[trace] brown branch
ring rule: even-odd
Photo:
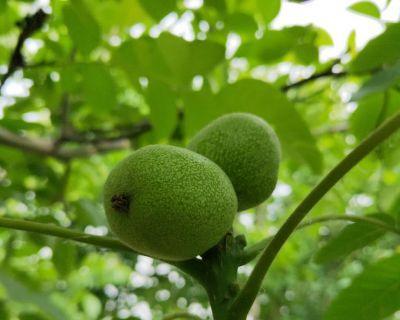
[[[7,79],[18,69],[24,67],[25,63],[22,51],[25,41],[43,26],[48,16],[44,11],[40,9],[36,13],[32,15],[28,15],[25,19],[18,23],[18,24],[21,29],[16,45],[11,55],[7,71],[2,77],[0,81],[0,90]]]
[[[65,136],[66,138],[73,130],[72,126],[69,119],[70,107],[70,100],[69,96],[66,92],[62,97],[61,99],[60,108],[60,136],[58,140],[59,144],[60,143],[65,140]]]
[[[72,142],[87,143],[109,142],[124,139],[131,139],[136,137],[147,131],[151,130],[151,125],[148,120],[144,120],[128,127],[123,128],[116,130],[109,131],[95,130],[95,129],[84,132],[75,132],[65,136],[65,139]]]
[[[60,144],[56,139],[55,141],[47,139],[35,139],[19,135],[4,128],[0,128],[0,144],[2,144],[22,150],[26,152],[53,157],[63,160],[67,160],[75,158],[89,157],[96,154],[129,148],[131,144],[131,139],[135,138],[151,129],[150,124],[144,125],[144,122],[141,122],[134,126],[129,133],[125,133],[119,136],[107,137],[90,140],[86,139],[69,139],[67,136]],[[70,142],[75,142],[79,144],[78,146],[72,146],[67,144]]]
[[[332,126],[324,127],[322,127],[317,129],[312,132],[314,136],[321,136],[327,134],[331,134],[347,132],[349,130],[349,126],[348,123],[343,123]]]
[[[0,128],[0,143],[5,145],[23,150],[28,152],[35,153],[43,155],[52,155],[53,146],[51,142],[44,139],[36,139],[20,136],[4,128]]]

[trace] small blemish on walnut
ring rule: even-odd
[[[115,194],[117,195],[113,195],[111,199],[111,204],[112,208],[119,212],[124,213],[128,213],[129,211],[130,201],[130,197],[126,194]]]

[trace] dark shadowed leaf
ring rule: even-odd
[[[64,6],[63,11],[64,19],[68,29],[70,35],[74,43],[79,50],[84,54],[89,54],[99,43],[101,39],[100,30],[96,20],[94,18],[88,7],[83,0],[71,0]]]
[[[149,15],[153,17],[157,21],[162,19],[166,15],[174,10],[176,6],[176,0],[165,0],[161,1],[155,0],[139,0],[141,6],[146,10]]]

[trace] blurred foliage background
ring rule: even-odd
[[[252,112],[264,118],[275,128],[283,147],[283,156],[278,185],[272,197],[258,208],[237,214],[235,232],[245,234],[249,244],[274,234],[293,208],[328,170],[348,153],[366,135],[400,107],[400,23],[384,21],[380,14],[392,2],[384,0],[379,5],[366,1],[354,3],[348,8],[354,13],[379,22],[384,30],[361,48],[356,45],[356,33],[351,32],[345,50],[335,57],[324,56],[323,52],[334,44],[328,32],[311,24],[274,28],[271,24],[278,14],[286,15],[280,0],[110,0],[30,1],[0,0],[0,216],[49,223],[98,235],[109,234],[101,204],[102,186],[109,171],[117,162],[138,147],[153,143],[166,143],[182,146],[202,127],[217,116],[234,111]],[[0,229],[0,319],[42,320],[51,319],[160,319],[173,312],[189,312],[205,319],[211,317],[206,294],[195,282],[167,264],[145,257],[115,252],[24,232]],[[400,251],[398,235],[369,224],[330,221],[299,230],[285,246],[275,262],[248,319],[353,319],[400,319]],[[399,138],[397,134],[361,163],[335,187],[311,213],[312,218],[328,215],[371,215],[396,228],[400,220],[400,193]],[[251,264],[240,268],[240,275],[249,275]],[[309,1],[294,1],[305,7]]]

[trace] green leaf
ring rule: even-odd
[[[360,140],[367,136],[378,124],[378,120],[384,103],[384,94],[375,94],[366,97],[359,101],[358,106],[354,113],[350,116],[350,127],[354,135]]]
[[[204,0],[204,6],[207,7],[211,7],[217,10],[222,13],[225,13],[227,9],[227,5],[225,0]]]
[[[267,0],[269,1],[261,0],[256,0],[258,12],[262,15],[263,19],[263,22],[267,24],[273,20],[278,14],[280,10],[281,6],[281,0]]]
[[[311,64],[315,61],[318,61],[319,56],[319,52],[317,47],[314,45],[310,43],[305,43],[307,44],[299,44],[294,50],[297,57],[302,63],[307,65]]]
[[[97,47],[101,39],[100,29],[96,21],[92,15],[89,9],[83,0],[70,0],[68,4],[64,6],[63,11],[64,19],[70,35],[74,43],[79,50],[84,54],[89,54],[93,49]]]
[[[104,34],[108,34],[111,30],[113,34],[117,29],[124,31],[137,23],[141,23],[145,25],[149,24],[153,21],[138,1],[140,0],[128,0],[108,1],[86,0],[87,5],[90,7]]]
[[[226,28],[235,32],[242,35],[250,34],[253,36],[254,34],[257,30],[258,26],[252,15],[240,12],[234,12],[226,17],[225,22]]]
[[[7,5],[7,0],[0,0],[0,8],[1,10],[5,10]]]
[[[350,10],[353,11],[376,18],[380,19],[380,11],[378,7],[373,3],[369,1],[362,1],[354,4],[349,7]]]
[[[400,106],[400,93],[394,90],[389,90],[384,93],[378,93],[367,96],[360,100],[357,108],[350,118],[350,128],[353,134],[360,140],[364,138],[373,130],[386,119],[399,110]],[[380,145],[377,150],[377,155],[382,159],[384,159],[386,166],[390,166],[397,165],[400,154],[398,146],[400,139],[400,133],[395,133],[385,142]]]
[[[31,312],[27,311],[29,312],[23,312],[19,313],[18,318],[20,320],[48,320],[48,317],[47,317],[42,314],[35,312]],[[8,319],[7,317],[6,319]]]
[[[350,72],[361,72],[380,67],[384,64],[394,64],[400,57],[400,41],[397,40],[400,38],[400,23],[388,24],[386,30],[380,35],[368,42],[364,49],[357,55],[350,65]]]
[[[98,319],[101,313],[102,309],[102,305],[98,298],[94,295],[89,293],[86,293],[82,299],[82,307],[85,313],[88,317],[90,319]]]
[[[115,63],[121,67],[127,73],[131,80],[135,83],[138,77],[143,76],[156,79],[172,85],[177,85],[188,84],[194,76],[207,74],[218,64],[224,59],[224,46],[211,41],[203,41],[197,40],[189,42],[167,33],[163,33],[158,39],[146,38],[142,38],[125,42],[116,53],[114,59]]]
[[[247,0],[241,2],[241,5],[237,8],[251,14],[255,14],[259,16],[264,24],[267,24],[273,20],[278,14],[280,10],[281,6],[281,0],[270,0],[266,1],[262,0]]]
[[[296,41],[294,38],[288,36],[287,32],[272,30],[267,31],[263,38],[259,40],[246,43],[241,46],[237,51],[236,56],[243,57],[249,56],[253,56],[264,62],[271,62],[276,60],[282,57],[289,52],[289,51],[294,45]]]
[[[352,100],[355,101],[373,93],[385,91],[390,87],[400,80],[400,61],[394,65],[388,68],[373,74],[371,78],[363,84],[359,90],[352,96]]]
[[[103,210],[100,204],[89,199],[80,199],[74,203],[77,209],[77,216],[76,221],[82,226],[92,225],[93,226],[103,226],[107,224],[104,214],[98,214]]]
[[[279,137],[281,142],[293,159],[300,159],[311,167],[316,172],[320,172],[322,168],[322,157],[306,124],[294,107],[280,91],[267,83],[261,81],[250,79],[245,79],[224,88],[217,96],[217,105],[226,112],[233,112],[238,111],[254,113],[266,119],[275,129]]]
[[[157,0],[139,0],[141,6],[146,10],[149,15],[153,17],[156,21],[160,20],[168,14],[176,9],[176,0],[165,0],[161,1]]]
[[[157,40],[159,48],[169,68],[178,80],[182,82],[190,81],[195,75],[204,75],[208,73],[218,64],[224,59],[225,48],[220,44],[210,41],[201,41],[197,40],[192,42],[188,42],[182,39],[167,33],[163,33]]]
[[[215,96],[214,96],[209,87],[205,87],[200,91],[191,91],[185,92],[183,96],[185,111],[184,122],[186,135],[190,137],[194,136],[201,128],[208,124],[211,120],[217,118],[220,114],[221,116],[221,112],[218,108]]]
[[[398,160],[400,156],[400,151],[399,147],[400,141],[400,133],[396,132],[384,143],[380,147],[378,150],[378,155],[382,157],[384,162],[387,167],[393,167],[398,165]],[[400,93],[396,90],[389,90],[386,94],[387,101],[386,106],[382,111],[383,115],[381,122],[383,121],[395,113],[399,111],[400,107]]]
[[[391,315],[399,309],[400,303],[400,256],[396,255],[389,258],[384,259],[366,268],[360,275],[355,278],[350,286],[342,291],[333,301],[326,313],[324,319],[329,320],[377,320],[385,318]]]
[[[289,154],[292,159],[306,163],[316,172],[320,172],[322,165],[322,157],[306,124],[294,107],[280,91],[269,84],[258,80],[249,79],[245,79],[237,82],[222,89],[214,98],[208,93],[195,93],[186,96],[185,104],[187,108],[187,117],[189,121],[186,125],[192,125],[196,117],[201,117],[201,121],[195,123],[196,129],[200,122],[210,121],[218,116],[232,112],[249,112],[260,116],[267,120],[275,129],[284,148]],[[195,131],[190,128],[189,132]]]
[[[370,244],[385,235],[387,231],[381,227],[365,222],[356,222],[346,226],[337,236],[332,239],[315,254],[315,262],[323,264],[333,261],[343,259],[353,252],[362,248]],[[388,224],[393,225],[394,221],[391,216],[383,214],[373,214],[366,217],[376,219]]]
[[[69,275],[77,266],[77,249],[76,245],[70,243],[63,240],[57,239],[55,245],[53,248],[53,255],[52,259],[55,266],[58,272],[61,277],[65,277]]]
[[[347,49],[352,56],[353,56],[357,53],[356,40],[356,34],[355,30],[352,30],[347,40]]]
[[[272,63],[285,58],[289,53],[293,51],[297,59],[302,63],[308,64],[318,60],[318,48],[316,45],[321,39],[319,30],[309,26],[305,27],[294,26],[282,29],[283,30],[268,30],[261,39],[248,42],[243,44],[236,53],[236,56],[249,58],[253,58],[264,63]],[[328,41],[326,38],[324,41]]]
[[[3,299],[1,300],[0,301],[0,319],[10,319],[10,310],[9,310],[7,302]]]
[[[147,103],[150,107],[150,121],[153,128],[151,133],[155,135],[156,141],[170,137],[176,125],[177,119],[176,97],[175,95],[168,86],[159,81],[151,80],[145,92],[145,95]]]
[[[21,303],[34,305],[40,309],[43,312],[51,317],[51,319],[60,320],[65,320],[69,319],[69,318],[62,309],[57,306],[48,295],[42,293],[27,286],[22,282],[17,279],[5,268],[0,268],[0,283],[4,286],[7,291],[8,297],[13,300]]]
[[[327,31],[321,28],[315,27],[314,28],[316,31],[317,32],[316,45],[321,46],[333,46],[334,44],[334,43],[331,36],[330,35]]]
[[[159,49],[155,40],[148,37],[143,37],[136,40],[130,40],[123,43],[119,48],[114,55],[114,63],[122,69],[133,83],[137,85],[137,79],[142,76],[145,76],[153,78],[166,82],[168,82],[170,78],[169,70]]]
[[[83,78],[83,89],[87,100],[94,110],[100,112],[109,110],[116,106],[117,102],[116,95],[116,88],[114,80],[111,75],[109,69],[105,66],[101,64],[82,64],[80,68]]]

